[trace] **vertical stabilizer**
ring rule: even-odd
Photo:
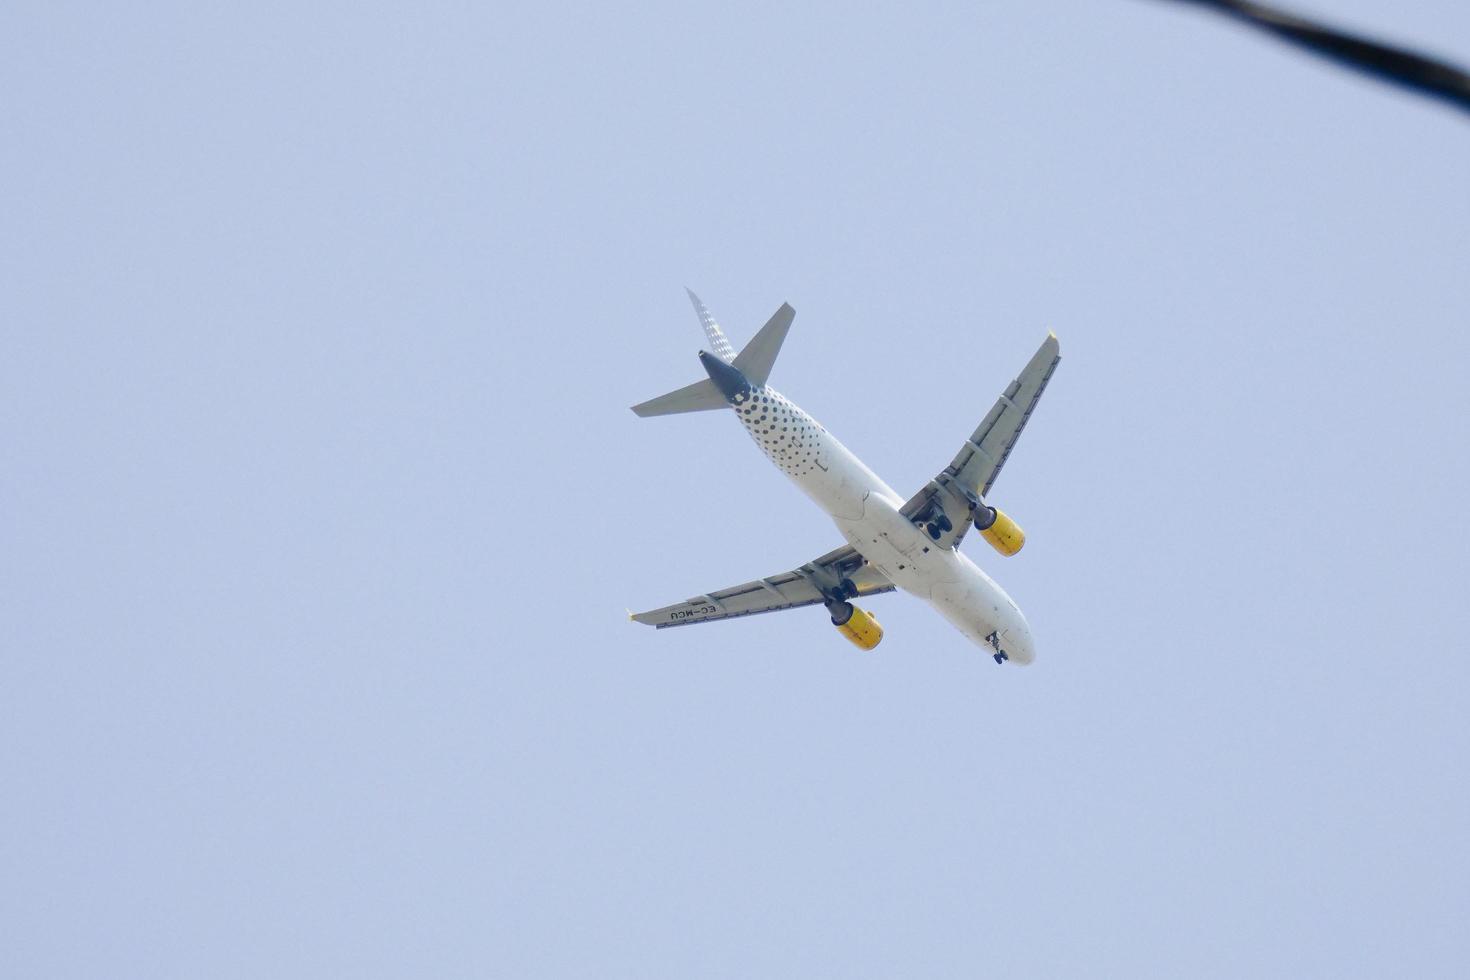
[[[733,362],[735,358],[734,351],[719,325],[697,295],[686,287],[686,291],[696,311],[711,347],[713,353],[727,363]]]

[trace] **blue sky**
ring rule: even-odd
[[[684,5],[156,8],[13,5],[0,15],[0,250],[0,510],[0,922],[0,972],[14,976],[1301,976],[1464,975],[1470,902],[1466,457],[1470,130],[1457,113],[1311,60],[1185,6],[1117,3],[691,8]],[[696,379],[702,338],[682,287],[699,291],[738,346],[785,300],[799,312],[772,380],[904,493],[943,467],[1049,328],[1065,358],[993,496],[1031,536],[1013,561],[964,545],[1025,609],[1039,647],[1034,668],[1000,669],[918,601],[896,595],[871,602],[889,635],[873,654],[857,653],[813,610],[660,633],[626,623],[624,608],[648,608],[800,564],[840,543],[834,527],[719,414],[640,421],[626,406]],[[1327,11],[1345,24],[1470,58],[1470,9],[1449,2],[1353,3]]]

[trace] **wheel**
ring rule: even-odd
[[[947,516],[941,513],[936,522],[943,531],[947,533],[953,530],[953,526],[952,522]]]
[[[934,523],[930,523],[926,525],[926,530],[933,540],[938,540],[941,536],[941,531],[938,525]]]
[[[853,607],[848,602],[829,602],[827,606],[833,626],[842,626],[850,620],[853,614]]]
[[[998,665],[1002,664],[1009,659],[1005,651],[1000,651],[993,655],[993,659]]]

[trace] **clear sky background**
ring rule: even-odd
[[[1139,0],[1077,3],[650,5],[5,5],[0,27],[0,974],[10,977],[1464,976],[1470,961],[1469,465],[1470,128],[1464,115],[1314,61],[1198,10]],[[1015,560],[963,545],[1021,604],[1038,641],[1035,667],[1003,670],[912,597],[872,600],[888,639],[866,655],[839,638],[818,608],[657,634],[623,615],[793,567],[841,543],[835,528],[720,413],[640,421],[627,406],[701,377],[687,283],[741,344],[784,299],[799,312],[772,381],[905,493],[948,461],[1049,328],[1060,335],[1064,360],[994,493],[1031,536]],[[1462,1],[1318,5],[1336,21],[1470,59],[1470,8]]]

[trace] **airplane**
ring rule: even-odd
[[[1026,537],[1015,521],[986,499],[1059,362],[1059,343],[1051,332],[948,466],[906,502],[822,425],[767,383],[796,311],[785,303],[737,355],[715,319],[693,291],[687,291],[712,349],[697,354],[709,377],[631,408],[640,418],[730,408],[769,460],[832,518],[847,544],[791,570],[629,617],[661,629],[823,604],[839,632],[862,650],[873,650],[885,635],[876,618],[850,601],[900,589],[925,601],[1000,664],[1030,665],[1036,657],[1029,624],[1011,597],[957,547],[972,525],[1000,555],[1011,557],[1021,550]]]

